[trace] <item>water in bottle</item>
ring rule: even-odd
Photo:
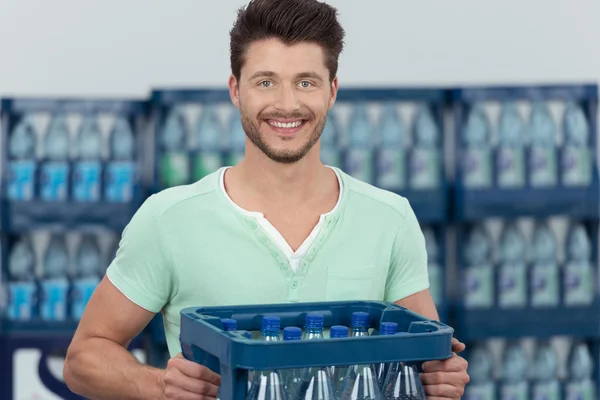
[[[380,390],[383,390],[383,385],[388,371],[392,363],[379,363],[375,365],[375,371],[378,383]],[[397,332],[398,324],[393,322],[382,322],[380,325],[379,335],[385,336],[388,335],[395,335]]]
[[[529,400],[529,385],[527,372],[528,368],[528,360],[525,352],[522,346],[517,342],[510,342],[504,352],[501,372],[500,395],[500,400]]]
[[[544,341],[539,344],[537,350],[532,371],[533,374],[532,395],[533,400],[562,400],[561,389],[558,376],[558,360],[556,352],[549,341]]]
[[[342,391],[340,396],[340,400],[379,400],[383,399],[374,368],[372,364],[363,364],[361,365],[353,365],[349,367],[342,386]]]
[[[423,386],[416,365],[403,362],[396,362],[391,364],[386,377],[384,381],[383,398],[387,400],[425,400],[426,398]],[[373,399],[378,397],[369,397]]]
[[[470,381],[465,389],[464,400],[495,400],[496,396],[496,389],[493,375],[494,361],[492,354],[488,346],[482,343],[474,346],[468,359],[469,363],[468,370]]]
[[[228,154],[228,162],[225,164],[232,166],[236,165],[245,157],[246,135],[241,120],[241,115],[238,109],[236,107],[232,112],[229,120],[228,129],[228,138],[227,142]]]
[[[77,252],[75,270],[76,268],[75,278],[73,282],[73,286],[71,304],[71,316],[76,321],[80,320],[84,310],[95,289],[99,283],[101,278],[103,267],[103,261],[101,256],[99,244],[96,236],[92,234],[83,235]]]
[[[163,151],[160,157],[160,170],[161,182],[166,187],[170,187],[185,184],[189,182],[189,161],[187,153],[188,128],[186,122],[186,118],[181,109],[175,107],[169,113],[166,118],[163,128],[161,137],[162,149]]]
[[[50,239],[43,262],[43,271],[41,285],[40,315],[43,320],[50,321],[64,321],[67,317],[67,302],[68,298],[69,282],[67,274],[69,264],[69,260],[66,242],[64,235],[58,234],[53,234]]]
[[[36,316],[35,310],[37,301],[35,278],[35,253],[31,241],[27,237],[23,237],[16,242],[9,253],[8,264],[8,286],[9,296],[7,310],[7,317],[11,320],[27,321]]]
[[[126,203],[132,201],[134,194],[134,189],[136,177],[135,158],[135,139],[133,131],[128,119],[124,117],[118,117],[110,133],[109,140],[109,160],[107,168],[107,175],[105,185],[105,197],[108,202],[117,203]]]
[[[330,111],[328,114],[323,131],[321,135],[321,147],[320,152],[321,160],[324,165],[341,168],[342,167],[340,153],[340,140],[339,127],[334,113]]]
[[[322,339],[324,338],[323,332],[324,326],[324,318],[322,314],[312,313],[308,313],[305,317],[305,328],[303,336],[303,340]]]
[[[286,400],[287,398],[281,374],[278,370],[261,370],[259,371],[254,371],[251,384],[246,399],[249,400]],[[261,332],[263,341],[274,342],[279,342],[280,322],[280,318],[276,316],[265,316],[262,320],[262,327]]]
[[[351,337],[369,336],[370,318],[369,314],[366,312],[362,312],[358,311],[351,314]]]
[[[532,187],[553,187],[557,185],[558,181],[558,167],[556,143],[557,133],[557,126],[545,102],[537,102],[533,104],[530,119],[530,128],[531,142],[528,160],[529,174],[529,182]]]
[[[484,109],[479,106],[475,106],[470,112],[462,133],[462,180],[465,187],[470,189],[479,188],[490,188],[493,182],[492,173],[492,153],[490,140],[491,132],[490,122]]]
[[[442,147],[440,142],[441,136],[437,123],[429,106],[423,106],[418,111],[414,121],[413,132],[413,146],[410,157],[410,164],[409,178],[411,188],[419,190],[428,189],[434,189],[439,187],[442,173]]]
[[[578,186],[586,186],[591,183],[593,172],[593,149],[589,142],[591,131],[588,120],[583,110],[578,104],[570,103],[565,110],[563,122],[563,130],[565,139],[561,158],[561,169],[562,185],[571,187]]]
[[[430,227],[425,227],[422,229],[425,240],[428,264],[428,272],[430,284],[430,291],[433,299],[436,305],[441,305],[443,300],[443,287],[444,283],[442,267],[441,268],[440,259],[441,255],[434,230]]]
[[[503,106],[500,117],[498,131],[499,139],[496,156],[497,186],[501,188],[519,188],[525,186],[525,147],[527,143],[528,132],[517,107],[514,103],[508,103]]]
[[[102,158],[102,136],[96,115],[92,114],[86,116],[83,120],[82,124],[77,136],[77,160],[74,166],[73,193],[74,200],[81,202],[99,201],[101,194]]]
[[[377,126],[378,144],[376,176],[376,185],[387,190],[398,190],[405,189],[406,185],[406,138],[407,134],[405,125],[398,113],[396,107],[396,103],[389,103],[382,107],[381,115],[379,125]]]
[[[372,134],[372,128],[369,119],[366,106],[362,103],[355,106],[350,121],[348,129],[347,150],[345,164],[345,171],[350,175],[361,181],[369,183],[373,183],[373,158],[374,156]]]
[[[534,307],[553,307],[558,306],[560,299],[560,287],[559,268],[557,258],[557,240],[552,230],[545,221],[538,221],[534,229],[531,252],[532,262],[530,282],[531,304]]]
[[[202,114],[195,129],[196,153],[194,158],[193,177],[194,180],[199,180],[220,168],[223,164],[222,154],[224,133],[218,116],[215,107],[211,105],[206,105],[203,110]]]
[[[573,342],[568,361],[568,375],[566,385],[566,396],[565,400],[596,400],[596,386],[593,379],[594,363],[588,347],[584,342]]]
[[[341,366],[331,366],[330,369],[332,381],[334,389],[334,394],[336,398],[339,398],[341,394],[345,377],[348,371],[348,366]],[[349,331],[348,327],[339,325],[335,325],[330,328],[330,339],[343,338],[347,338],[349,335]]]
[[[465,271],[464,304],[466,308],[487,308],[492,307],[494,300],[494,269],[491,258],[492,252],[492,243],[488,233],[482,225],[478,225],[473,228],[468,236],[464,252],[464,257],[466,265]]]
[[[527,302],[527,280],[526,247],[525,238],[518,226],[513,222],[507,222],[501,234],[499,249],[499,254],[500,262],[498,274],[498,305],[503,308],[525,307]]]
[[[51,121],[44,139],[44,152],[45,160],[42,165],[41,178],[41,199],[48,201],[65,201],[68,196],[69,158],[69,153],[70,137],[66,117],[62,115],[55,115]]]
[[[303,373],[303,369],[286,369],[281,371],[282,379],[283,377],[284,387],[289,399],[295,399],[300,387],[302,381]],[[283,331],[283,341],[293,341],[302,339],[302,329],[297,327],[293,327],[285,327]]]
[[[7,197],[11,200],[32,200],[34,197],[36,162],[35,148],[37,135],[32,117],[25,115],[16,125],[13,130],[8,139],[8,166],[9,170],[8,179]]]
[[[585,227],[579,223],[573,223],[570,228],[567,239],[567,246],[566,250],[567,260],[564,270],[563,286],[564,302],[566,306],[579,306],[590,305],[594,299],[595,276],[593,267],[591,261],[591,243]]]

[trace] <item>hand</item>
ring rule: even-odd
[[[186,359],[179,353],[168,361],[164,377],[164,400],[193,400],[216,399],[218,390],[220,383],[220,376],[206,367]]]
[[[451,358],[444,360],[429,361],[423,364],[423,372],[420,376],[423,384],[426,395],[428,400],[438,400],[449,399],[460,400],[464,392],[464,388],[469,381],[469,376],[467,372],[468,363],[465,359],[455,354],[462,351],[466,348],[464,344],[453,338],[452,343],[452,348],[453,354]]]

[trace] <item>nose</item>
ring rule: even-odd
[[[277,96],[276,103],[273,105],[279,110],[286,113],[291,113],[300,110],[300,105],[296,90],[293,86],[286,85],[282,85],[278,91]]]

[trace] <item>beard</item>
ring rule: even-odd
[[[319,120],[310,135],[307,142],[301,147],[295,150],[277,150],[268,145],[260,131],[258,124],[245,115],[241,111],[241,118],[242,126],[247,136],[253,144],[263,152],[270,159],[278,163],[289,164],[296,163],[304,157],[317,142],[320,138],[325,126],[326,116]],[[307,118],[307,114],[296,113],[289,115],[269,113],[270,114],[260,114],[257,119],[260,121],[264,121],[270,118],[295,118],[310,121],[314,120],[314,115]],[[284,138],[281,140],[291,140],[291,138]]]

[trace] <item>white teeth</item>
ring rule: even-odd
[[[280,128],[294,128],[300,126],[302,123],[302,121],[298,121],[287,123],[283,123],[275,121],[269,121],[269,124]]]

